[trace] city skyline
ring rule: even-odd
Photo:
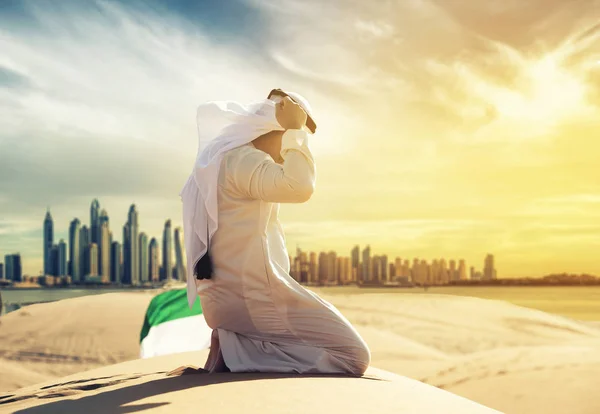
[[[43,222],[43,272],[38,275],[69,276],[73,284],[83,282],[137,284],[175,279],[182,280],[186,277],[182,230],[179,226],[173,229],[171,219],[165,220],[162,236],[162,266],[158,259],[159,249],[156,237],[149,240],[145,232],[139,232],[139,213],[135,204],[130,205],[123,229],[122,244],[113,239],[108,213],[105,208],[100,209],[100,201],[96,198],[91,201],[89,227],[76,217],[71,220],[68,229],[68,244],[61,237],[55,245],[54,222],[48,205]],[[319,252],[317,270],[317,252],[310,251],[310,263],[305,253],[296,245],[296,256],[290,259],[291,272],[298,274],[307,271],[312,274],[336,275],[339,280],[352,278],[356,281],[370,282],[372,278],[388,282],[392,276],[404,277],[417,282],[429,279],[425,274],[437,274],[438,270],[448,271],[449,277],[442,277],[442,280],[457,280],[476,279],[489,280],[497,278],[493,255],[488,253],[484,261],[483,271],[477,271],[471,266],[468,278],[464,259],[455,260],[450,258],[447,267],[445,258],[431,259],[431,265],[427,259],[413,257],[412,261],[395,256],[393,263],[387,254],[371,256],[371,247],[368,243],[363,250],[357,244],[352,248],[349,256],[344,256],[335,251]],[[21,266],[21,256],[18,252],[5,258],[17,257],[19,265],[18,278],[36,275],[23,272]],[[165,268],[172,270],[165,273]],[[12,263],[6,260],[12,268]]]
[[[76,217],[71,220],[68,229],[68,243],[61,238],[57,241],[53,218],[48,205],[43,221],[42,249],[43,253],[43,269],[38,273],[23,272],[23,276],[70,276],[72,283],[121,283],[134,285],[165,280],[170,280],[174,277],[181,280],[185,275],[185,269],[180,227],[171,230],[171,219],[166,219],[163,234],[163,249],[162,254],[163,262],[170,271],[166,271],[157,260],[158,250],[157,240],[153,236],[150,240],[144,231],[140,231],[139,220],[139,213],[135,204],[130,205],[125,223],[122,228],[122,238],[121,243],[113,237],[113,233],[110,229],[110,219],[106,209],[101,207],[98,199],[94,198],[90,204],[89,227]],[[163,269],[162,274],[157,271],[157,267]],[[173,235],[175,248],[173,249]]]
[[[74,216],[87,223],[89,200],[98,197],[107,212],[127,212],[132,202],[143,209],[145,234],[161,238],[165,216],[178,223],[182,212],[179,193],[193,165],[197,150],[196,107],[204,101],[230,99],[245,102],[263,98],[274,87],[298,91],[310,101],[319,129],[311,141],[318,172],[314,196],[302,205],[282,205],[281,218],[290,250],[298,243],[314,250],[346,252],[349,241],[368,241],[375,252],[410,257],[463,257],[470,263],[478,263],[487,252],[493,252],[505,277],[522,277],[564,272],[600,274],[600,184],[596,167],[600,152],[600,64],[596,1],[581,0],[576,6],[556,0],[533,0],[526,2],[442,2],[438,0],[388,3],[307,0],[301,8],[294,2],[275,3],[259,0],[235,0],[234,14],[221,2],[156,1],[132,2],[121,0],[49,3],[20,0],[2,3],[0,17],[0,90],[2,94],[0,117],[0,254],[21,252],[26,273],[38,273],[48,252],[41,244],[40,212],[50,203],[57,228],[55,239],[69,242],[68,228]],[[99,269],[106,263],[107,242],[98,229],[88,229],[101,255]],[[113,237],[121,239],[121,217],[117,226],[110,222]]]

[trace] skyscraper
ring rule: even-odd
[[[351,265],[353,269],[358,268],[358,267],[360,263],[360,250],[359,245],[355,245],[351,252]]]
[[[12,280],[12,274],[13,268],[12,263],[12,259],[11,255],[5,255],[4,259],[5,267],[5,274],[6,272],[5,278],[8,280]]]
[[[4,268],[4,264],[2,263],[0,263],[0,279],[5,279]]]
[[[138,246],[139,244],[139,264],[140,282],[144,283],[149,281],[149,260],[148,253],[149,255],[148,246],[148,239],[147,235],[142,231],[139,235]]]
[[[103,282],[108,282],[110,278],[110,239],[109,218],[105,209],[102,209],[98,220],[99,230],[99,241],[98,245],[99,253],[99,259],[98,263],[99,267],[99,274],[102,278]]]
[[[53,244],[51,249],[50,252],[50,256],[49,260],[50,264],[50,270],[49,274],[53,276],[58,276],[60,271],[59,266],[59,248],[57,244]]]
[[[494,266],[494,256],[491,254],[487,254],[487,255],[484,261],[484,265],[483,278],[485,280],[491,280],[496,278],[496,272]]]
[[[95,243],[98,245],[100,241],[100,226],[99,219],[100,207],[98,199],[94,199],[91,204],[90,209],[90,231],[91,243]]]
[[[71,221],[69,228],[69,257],[70,267],[68,272],[72,279],[72,283],[77,283],[81,282],[81,267],[80,260],[81,256],[80,243],[80,220],[76,218]]]
[[[85,277],[88,273],[90,268],[89,259],[89,246],[91,242],[90,233],[89,228],[85,225],[83,225],[80,230],[79,241],[80,245],[79,249],[80,253],[80,280],[81,282],[85,281]]]
[[[12,262],[13,267],[12,280],[14,281],[18,281],[18,282],[22,281],[22,268],[21,257],[19,253],[17,253],[12,255],[13,264]]]
[[[149,245],[149,278],[151,282],[158,282],[160,278],[160,274],[159,272],[160,268],[159,257],[159,250],[158,243],[156,238],[152,238]]]
[[[110,269],[111,267],[110,276],[110,281],[113,283],[121,284],[121,269],[122,255],[121,246],[119,242],[116,241],[111,244],[111,248]]]
[[[172,276],[172,270],[173,266],[172,257],[172,238],[171,221],[169,218],[165,223],[163,234],[163,275],[161,276],[161,280],[171,280]]]
[[[362,252],[362,276],[363,280],[360,282],[370,282],[372,279],[372,273],[371,254],[371,250],[368,244]]]
[[[458,280],[466,280],[467,278],[466,268],[466,264],[464,259],[460,259],[459,261],[458,270]]]
[[[5,279],[10,280],[14,282],[18,282],[22,281],[22,277],[21,258],[19,253],[13,254],[5,255],[4,262],[5,260]]]
[[[323,252],[319,252],[318,263],[318,281],[319,285],[326,285],[329,278],[328,271],[328,257],[327,253]]]
[[[95,243],[91,243],[88,250],[90,267],[89,272],[90,276],[98,276],[98,251],[97,244]]]
[[[131,204],[128,214],[127,231],[127,243],[124,242],[124,247],[127,247],[124,252],[126,260],[125,275],[126,283],[136,285],[140,282],[139,263],[139,258],[140,252],[139,248],[138,217],[138,213],[135,204]]]
[[[175,258],[176,262],[176,269],[177,279],[181,281],[181,280],[185,280],[185,270],[183,250],[181,239],[181,230],[178,226],[174,231]]]
[[[44,259],[44,274],[52,275],[52,267],[50,259],[51,250],[53,245],[53,220],[48,207],[44,221],[43,249]]]
[[[454,260],[450,260],[449,263],[449,280],[452,281],[458,280],[458,272],[456,266],[456,261]]]
[[[317,269],[318,271],[317,262],[317,256],[316,252],[310,252],[309,257],[309,274],[308,279],[309,283],[317,283],[318,281],[318,274]]]
[[[58,271],[57,276],[63,276],[67,275],[67,246],[64,240],[62,239],[61,238],[58,244]]]
[[[127,222],[123,227],[123,246],[122,248],[123,266],[121,274],[121,279],[120,283],[125,284],[131,284],[130,264],[131,256],[131,251],[130,234],[129,225]]]

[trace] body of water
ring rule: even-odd
[[[448,295],[471,296],[487,299],[507,301],[517,305],[531,308],[580,320],[595,321],[600,321],[600,286],[533,287],[527,286],[510,286],[460,287],[451,286],[443,287],[431,287],[426,290],[421,288],[359,288],[355,286],[346,287],[311,287],[315,292],[327,295],[347,294],[387,294],[398,295],[398,300],[402,300],[402,294],[417,294],[430,295],[443,294]],[[138,291],[147,290],[151,288],[98,288],[94,289],[86,288],[56,288],[52,289],[14,289],[10,290],[0,289],[0,293],[2,300],[2,314],[18,309],[29,304],[54,301],[69,298],[115,292]]]
[[[150,288],[141,288],[137,289],[129,288],[98,288],[94,289],[86,288],[41,288],[37,289],[0,289],[0,295],[2,303],[1,314],[5,314],[30,304],[55,301],[65,299],[84,296],[117,292],[138,291],[148,290]]]

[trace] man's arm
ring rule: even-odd
[[[283,165],[277,164],[265,153],[254,148],[243,149],[231,165],[231,176],[234,185],[238,191],[249,198],[258,199],[269,202],[292,203],[299,203],[307,201],[311,197],[315,187],[316,170],[313,156],[308,146],[308,133],[298,129],[289,129],[283,134],[282,141],[281,155],[284,160]]]

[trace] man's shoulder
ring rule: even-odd
[[[253,163],[258,163],[263,161],[269,158],[269,155],[250,144],[246,144],[228,151],[225,156],[226,161],[228,165],[232,165],[239,162],[243,161],[247,161]]]

